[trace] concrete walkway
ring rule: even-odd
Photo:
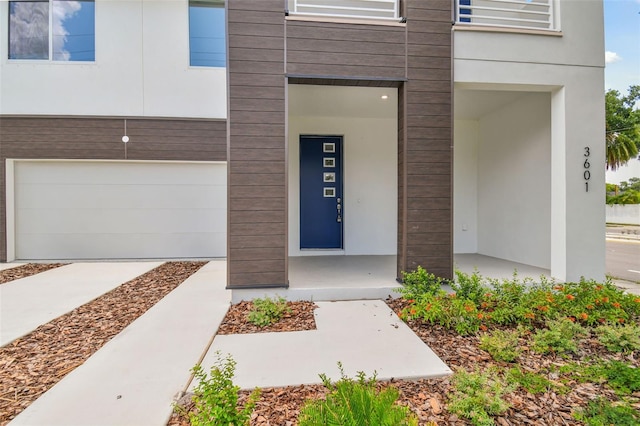
[[[338,378],[337,362],[341,361],[350,377],[360,370],[370,375],[377,370],[379,379],[435,377],[449,374],[451,370],[381,301],[319,302],[316,312],[317,331],[273,333],[233,336],[217,336],[209,349],[218,327],[228,309],[231,295],[225,288],[226,278],[226,261],[211,261],[105,345],[82,365],[70,373],[12,421],[10,425],[96,425],[129,425],[164,426],[169,418],[175,396],[187,388],[191,380],[190,369],[201,360],[206,370],[210,368],[216,350],[231,354],[238,363],[234,381],[242,387],[295,385],[307,383],[321,383],[317,373],[325,373],[332,378]]]
[[[275,387],[302,384],[321,383],[318,374],[324,373],[333,380],[340,378],[337,362],[341,362],[347,375],[353,378],[358,371],[364,371],[368,376],[376,372],[379,380],[426,378],[442,377],[453,372],[395,314],[382,300],[368,300],[364,301],[316,302],[318,306],[315,312],[317,331],[265,333],[217,336],[202,365],[207,372],[216,359],[215,352],[229,353],[237,363],[234,383],[245,389],[257,387]]]
[[[96,298],[126,282],[162,264],[162,262],[128,262],[124,263],[80,263],[67,265],[0,285],[0,347],[32,331],[38,327]]]
[[[24,263],[0,263],[0,271],[1,271],[14,268],[20,266],[24,265]]]
[[[11,425],[44,425],[48,426],[99,425],[119,426],[130,425],[161,426],[166,424],[171,413],[173,397],[186,386],[190,379],[190,370],[200,359],[229,307],[230,295],[224,288],[226,277],[226,261],[212,261],[199,270],[157,304],[122,331],[85,362],[37,400],[12,421]]]

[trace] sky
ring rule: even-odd
[[[605,89],[616,89],[622,94],[627,94],[629,85],[640,85],[640,0],[604,0],[605,24],[605,48],[606,52]],[[640,160],[636,159],[614,172],[608,171],[606,175],[606,181],[610,183],[619,183],[633,177],[640,177]]]
[[[640,0],[604,0],[605,22],[605,46],[606,54],[605,89],[614,89],[626,95],[629,85],[640,84]]]

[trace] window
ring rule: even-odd
[[[217,67],[226,67],[225,18],[224,0],[189,0],[189,28],[190,62],[190,66]]]
[[[75,61],[95,61],[95,5],[93,0],[81,0],[77,1],[65,0],[21,0],[9,2],[9,59],[34,60]]]

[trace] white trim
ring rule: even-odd
[[[11,262],[15,260],[15,183],[14,160],[8,158],[5,162],[5,169],[6,181],[5,185],[6,195],[5,201],[6,217],[5,230],[6,228],[6,261]]]
[[[369,25],[395,26],[396,27],[406,27],[406,23],[400,22],[399,19],[385,20],[378,18],[365,19],[347,18],[333,17],[321,16],[306,14],[298,14],[286,16],[286,21],[304,21],[328,23],[358,24]]]

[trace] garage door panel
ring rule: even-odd
[[[166,184],[181,185],[192,185],[195,181],[206,182],[217,182],[226,181],[226,167],[215,167],[210,163],[136,163],[94,162],[90,161],[82,162],[71,162],[63,161],[41,162],[17,162],[15,168],[16,181],[27,184],[32,183],[43,184],[128,184],[132,183],[162,185]]]
[[[227,192],[226,187],[226,163],[154,163],[74,161],[23,161],[14,162],[15,198],[15,254],[18,259],[67,259],[184,258],[220,257],[226,255]]]
[[[185,191],[185,185],[112,185],[98,184],[94,185],[82,184],[19,184],[16,189],[16,203],[24,208],[108,208],[118,204],[128,208],[164,208],[186,206],[183,208],[217,208],[226,209],[226,186],[220,185],[192,185]]]
[[[191,258],[203,258],[222,257],[226,256],[226,233],[202,233],[192,234],[157,234],[153,235],[145,234],[94,234],[89,241],[84,234],[67,234],[64,239],[58,239],[59,235],[36,234],[26,234],[16,248],[16,252],[19,257],[28,256],[32,260],[47,259],[144,259]],[[24,251],[22,245],[29,248],[27,255],[21,255]],[[100,252],[96,251],[96,247],[101,247]]]
[[[119,234],[136,233],[198,232],[224,232],[226,228],[226,210],[202,209],[198,210],[192,209],[58,209],[48,209],[46,216],[39,209],[20,209],[17,214],[18,236],[25,234],[40,233],[60,234],[69,233],[83,233],[88,234],[111,233]]]

